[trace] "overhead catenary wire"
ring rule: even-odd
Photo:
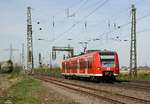
[[[52,42],[53,42],[60,38],[68,32],[70,31],[77,25],[90,16],[94,13],[100,8],[104,6],[108,1],[111,1],[109,0],[105,0],[102,4],[101,2],[100,0],[99,3],[101,3],[100,5],[99,5],[87,15],[85,16],[79,21],[75,23],[69,28],[65,31],[63,33],[59,34],[58,38],[53,39]]]
[[[83,2],[85,1],[83,0],[78,0],[77,2],[73,3],[67,7],[66,7],[63,9],[62,9],[54,14],[53,16],[56,17],[56,15],[57,15],[63,12],[63,10],[64,12],[66,8],[72,8],[78,5]]]
[[[139,35],[139,34],[149,31],[150,31],[150,28],[147,28],[136,32],[137,34],[138,37]],[[127,35],[124,35],[123,38],[125,38],[129,36],[131,34]],[[120,39],[120,36],[119,37]],[[114,37],[113,36],[113,38],[114,38]]]
[[[74,15],[78,13],[83,7],[83,6],[87,4],[89,0],[87,0],[74,12],[73,13]]]
[[[117,28],[115,28],[104,33],[101,34],[105,35],[109,34],[124,27],[129,25],[130,23],[131,25],[131,21],[127,22],[127,23],[117,26]],[[141,20],[149,16],[150,16],[150,13],[147,14],[141,17],[137,18],[138,21],[137,22],[140,20]]]

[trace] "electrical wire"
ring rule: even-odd
[[[70,31],[75,27],[77,27],[75,26],[82,22],[85,18],[87,18],[97,11],[98,9],[102,7],[109,1],[111,0],[105,0],[104,2],[99,5],[87,15],[85,16],[79,21],[75,23],[69,28],[58,36],[58,38],[52,40],[52,42],[53,42],[60,38],[64,35]],[[101,1],[100,0],[100,2],[101,2]]]
[[[74,12],[73,13],[73,14],[77,14],[83,7],[83,6],[87,4],[89,0],[87,0]]]
[[[77,5],[78,5],[84,1],[85,0],[79,0],[78,2],[74,3],[67,7],[65,8],[72,8],[76,6]],[[57,12],[52,16],[55,16],[63,12],[65,9],[63,9],[58,12]]]
[[[126,23],[118,26],[118,28],[112,29],[112,30],[105,33],[102,33],[106,35],[111,33],[124,27],[129,26],[127,25],[131,24],[131,21],[130,21]],[[150,16],[150,13],[149,13],[145,15],[136,19],[137,21],[138,19],[137,23],[140,19],[141,20],[149,16]]]

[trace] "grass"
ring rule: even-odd
[[[61,70],[57,68],[58,69],[35,69],[35,73],[38,74],[55,74],[60,75],[61,74]]]
[[[6,73],[1,73],[0,71],[0,77],[6,77],[10,74]]]
[[[16,77],[20,74],[21,67],[17,66],[16,65],[11,73],[8,73],[2,70],[0,70],[0,77],[7,77],[7,76],[11,78]]]
[[[35,90],[42,90],[40,87],[40,82],[37,81],[30,78],[26,76],[23,76],[22,80],[16,84],[12,86],[7,90],[9,91],[13,94],[10,96],[0,97],[0,104],[6,104],[4,103],[8,100],[12,102],[14,104],[32,104],[34,103],[39,99],[37,98],[33,96],[32,96],[31,92]]]
[[[18,75],[14,74],[19,72],[15,72],[11,75],[12,74],[7,74],[8,79],[5,76],[5,84],[4,82],[4,80],[0,80],[0,83],[1,83],[4,85],[2,85],[0,84],[0,100],[0,104],[75,104],[74,102],[70,102],[61,100],[60,101],[56,95],[55,97],[51,91],[50,93],[50,89],[48,89],[42,86],[44,84],[42,84],[38,81],[29,77],[26,75]],[[7,87],[3,86],[6,84],[8,86],[7,84],[9,84],[9,86],[5,91],[5,92],[1,89],[2,87],[5,88]],[[6,80],[8,82],[6,83]],[[15,83],[12,82],[16,81],[15,82]]]
[[[137,73],[137,78],[133,78],[133,80],[137,80],[150,81],[150,70],[138,70]],[[124,79],[126,80],[130,79],[129,73],[125,72],[127,73],[120,73],[120,75],[116,78],[120,79]]]

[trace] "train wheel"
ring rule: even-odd
[[[64,76],[65,79],[68,79],[68,76]]]
[[[115,82],[116,81],[116,77],[114,76],[113,75],[111,79],[113,79],[111,80]]]

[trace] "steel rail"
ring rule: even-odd
[[[65,84],[74,86],[86,89],[91,90],[98,92],[102,92],[108,94],[113,94],[118,97],[123,98],[125,98],[131,100],[140,102],[146,104],[150,104],[150,101],[146,100],[133,97],[125,95],[119,94],[114,92],[110,92],[105,90],[96,89],[89,87],[75,84],[61,81],[59,79],[59,81],[54,79],[48,78],[46,77],[47,80],[52,80],[56,82],[59,82]],[[42,77],[43,77],[43,76],[42,75]],[[45,80],[45,77],[44,78]]]
[[[38,77],[33,77],[44,81],[47,82],[49,82],[56,85],[61,86],[65,88],[67,88],[71,90],[72,90],[86,94],[97,98],[111,103],[112,104],[125,104],[125,103],[115,100],[114,100],[110,98],[105,97],[92,93],[85,91],[84,91],[80,89],[75,88],[64,85],[60,84],[58,84],[62,82],[57,82],[57,83],[53,81],[50,79],[45,79]]]
[[[110,92],[105,90],[95,89],[90,87],[78,85],[66,82],[60,81],[54,79],[50,79],[52,80],[66,84],[69,84],[70,85],[79,87],[84,88],[95,91],[100,92],[106,93],[109,94],[113,94],[117,96],[118,97],[120,97],[132,100],[136,101],[147,104],[150,104],[150,101],[146,100],[133,97],[125,95],[119,94],[114,92]]]

